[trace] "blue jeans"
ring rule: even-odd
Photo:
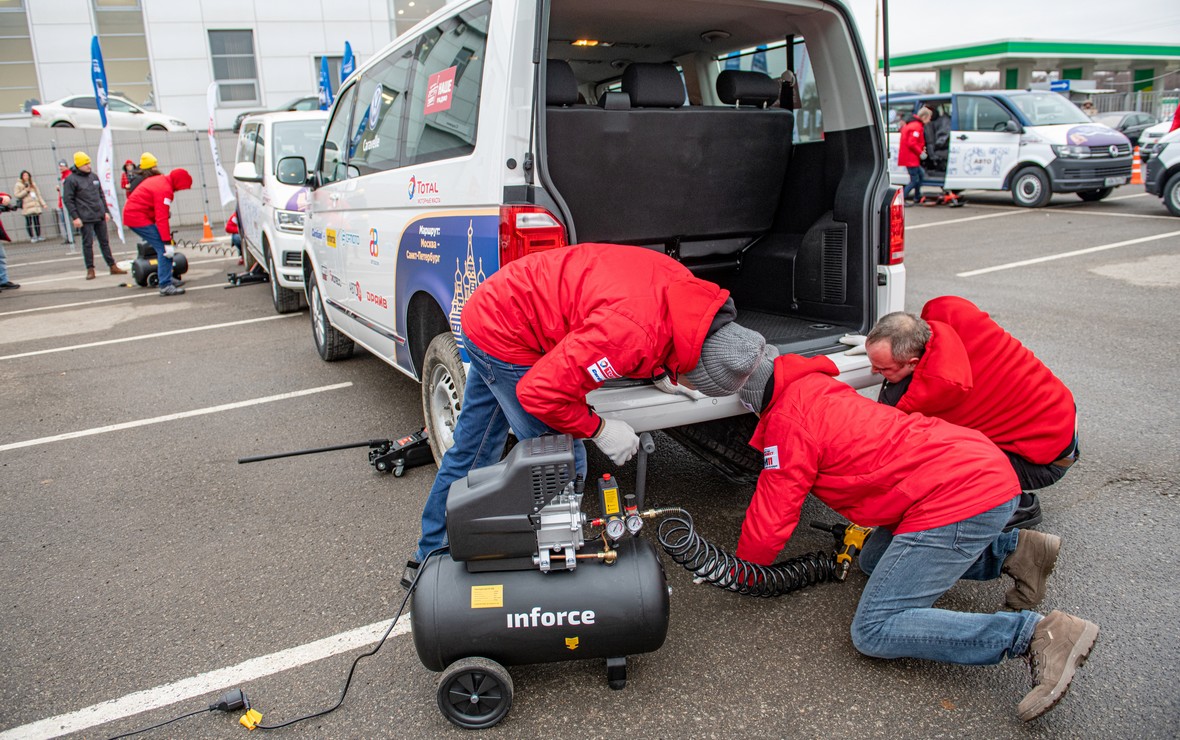
[[[158,230],[155,224],[142,227],[129,227],[142,238],[157,252],[157,268],[158,286],[161,290],[172,282],[172,273],[173,263],[172,258],[165,256],[165,245]]]
[[[6,251],[2,243],[0,243],[0,284],[8,282],[7,261]]]
[[[999,612],[992,614],[966,613],[932,608],[934,603],[960,579],[991,580],[1000,577],[1002,563],[1016,548],[1019,531],[1001,532],[1019,502],[1019,495],[993,509],[960,522],[933,529],[896,535],[880,527],[873,532],[860,557],[860,567],[870,576],[860,600],[851,628],[853,644],[861,653],[878,658],[914,658],[969,665],[988,665],[1026,653],[1035,627],[1042,617],[1033,611]]]
[[[919,166],[907,166],[906,168],[910,178],[909,182],[903,190],[903,198],[917,200],[921,197],[921,183],[926,177],[926,173],[923,167]],[[909,195],[912,189],[913,196]]]
[[[531,439],[555,431],[523,409],[516,395],[517,384],[532,367],[503,362],[485,353],[464,336],[465,344],[470,361],[462,407],[456,423],[453,446],[445,453],[422,513],[421,536],[413,560],[421,562],[428,552],[446,543],[446,500],[452,483],[466,476],[471,470],[494,464],[501,459],[510,427],[519,439]],[[576,470],[581,476],[586,474],[586,453],[582,440],[575,440],[574,446]]]

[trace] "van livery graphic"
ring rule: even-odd
[[[483,268],[482,258],[479,259],[479,270],[476,272],[472,241],[473,231],[473,221],[469,221],[467,232],[467,255],[461,270],[457,257],[454,278],[454,290],[449,317],[451,329],[456,338],[460,337],[461,324],[460,320],[463,307],[471,296],[475,289],[486,277]]]

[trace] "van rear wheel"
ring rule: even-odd
[[[331,362],[351,357],[355,348],[354,342],[349,338],[330,325],[327,318],[318,282],[314,276],[310,276],[308,280],[308,296],[314,343],[318,353],[324,361]]]
[[[455,426],[462,404],[466,381],[465,372],[457,343],[452,333],[448,331],[434,337],[425,352],[421,373],[421,395],[424,419],[436,464],[441,464],[443,455],[453,444]]]
[[[730,481],[741,484],[750,484],[756,482],[764,466],[763,456],[748,444],[759,420],[753,413],[662,430],[691,452],[712,465]]]
[[[1011,192],[1013,201],[1017,206],[1033,208],[1044,206],[1049,200],[1052,194],[1048,177],[1039,167],[1027,166],[1018,171],[1013,177],[1011,185]]]
[[[1102,200],[1109,196],[1112,193],[1113,189],[1108,187],[1094,190],[1083,191],[1076,193],[1081,200],[1088,202],[1094,202]]]

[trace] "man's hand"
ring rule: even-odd
[[[621,466],[637,453],[639,448],[639,439],[632,427],[624,421],[605,419],[599,431],[592,439],[602,451],[617,465]]]
[[[82,227],[82,222],[80,218],[74,218],[72,221],[73,226],[80,228]]]
[[[104,221],[109,222],[110,220],[110,214],[108,213],[106,214],[104,214]]]

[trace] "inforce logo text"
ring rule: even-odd
[[[542,612],[540,607],[534,607],[527,613],[506,614],[507,628],[514,628],[546,627],[572,625],[576,626],[585,625],[595,625],[596,614],[593,610],[549,612]]]

